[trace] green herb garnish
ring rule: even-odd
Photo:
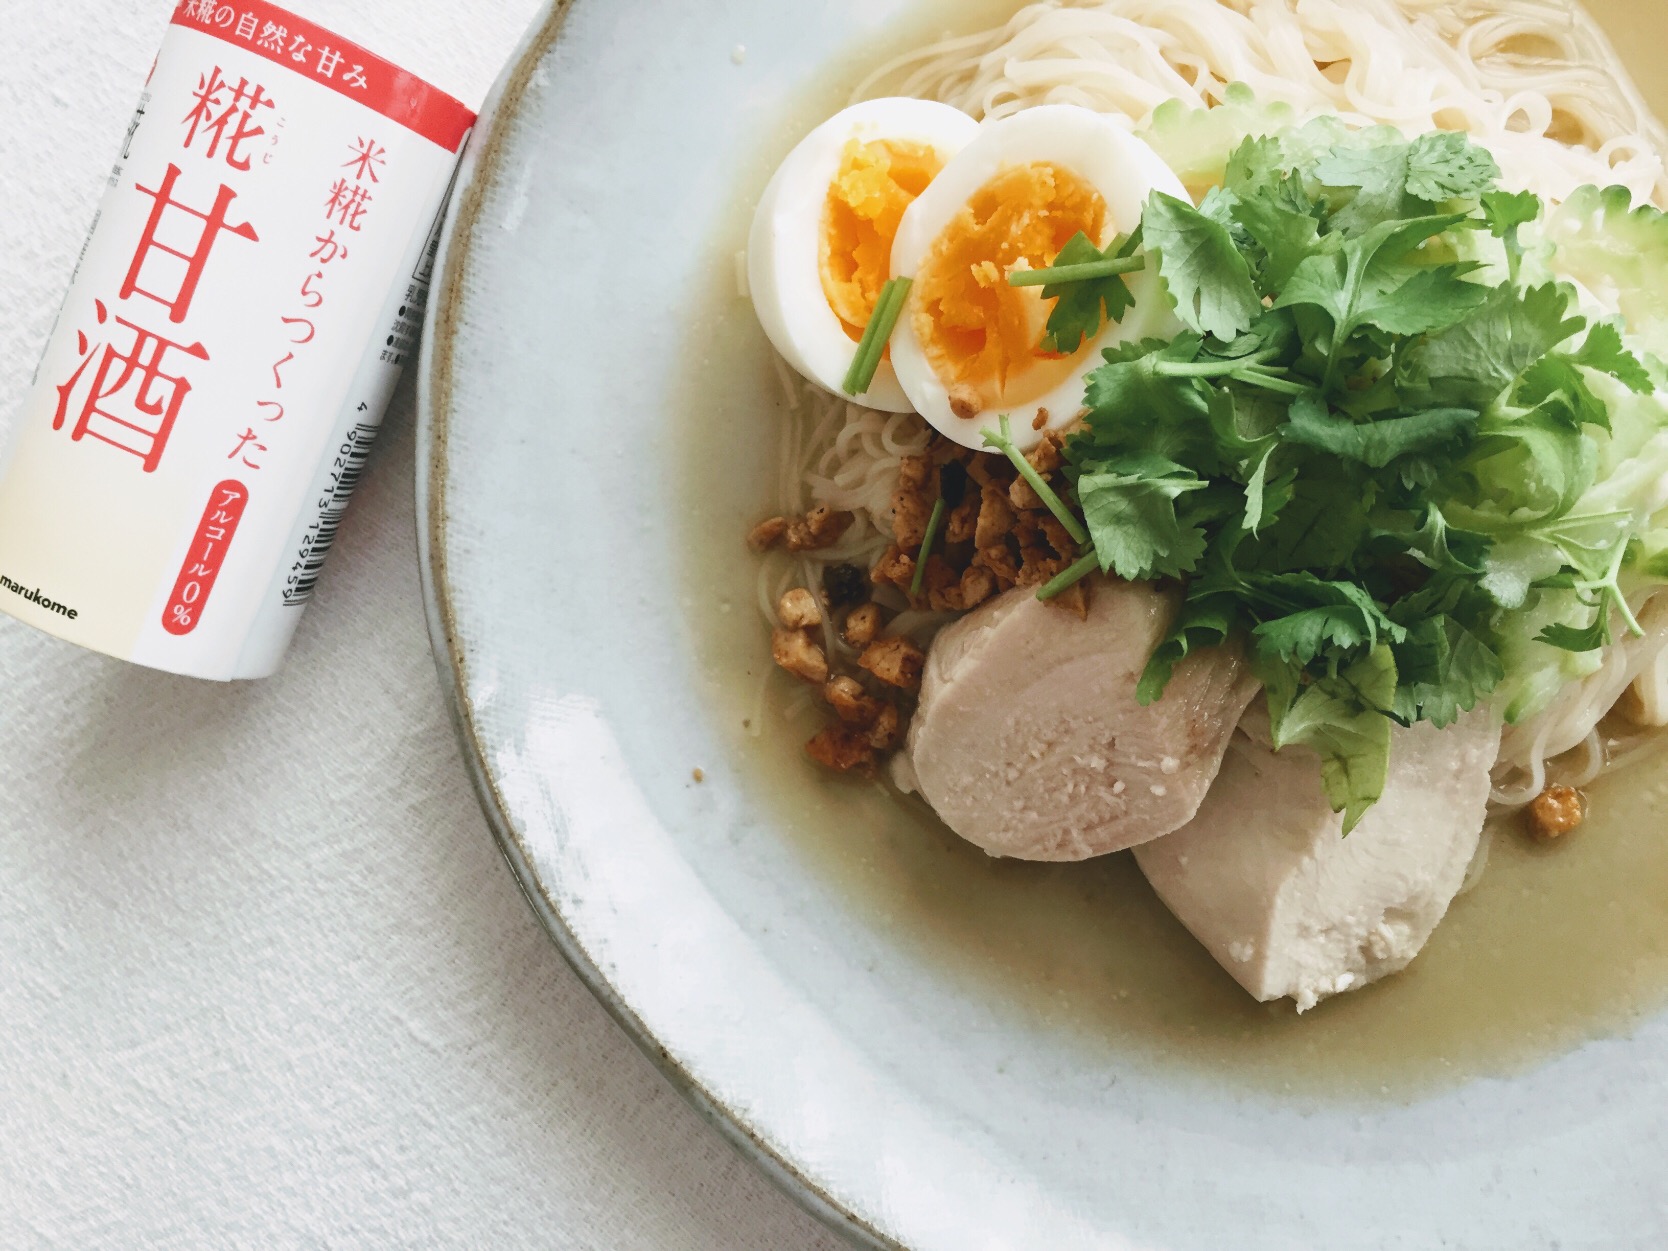
[[[941,495],[935,502],[924,531],[923,537],[909,589],[909,593],[912,598],[920,596],[927,560],[946,509],[946,499]]]
[[[1009,285],[1016,287],[1043,286],[1054,284],[1068,284],[1119,276],[1128,273],[1141,271],[1145,265],[1144,258],[1134,257],[1114,258],[1078,263],[1059,263],[1043,269],[1014,271],[1009,277]],[[1087,240],[1081,233],[1072,240]]]
[[[1066,444],[1069,507],[1016,452],[1005,422],[985,442],[1004,452],[1086,553],[1042,591],[1056,595],[1095,566],[1130,580],[1177,579],[1187,584],[1181,610],[1149,662],[1137,693],[1144,703],[1159,699],[1176,664],[1194,651],[1240,637],[1266,690],[1276,747],[1304,744],[1321,756],[1324,789],[1349,830],[1383,792],[1393,723],[1448,724],[1498,691],[1510,716],[1569,679],[1543,657],[1603,647],[1618,626],[1636,630],[1626,592],[1648,576],[1668,581],[1668,522],[1644,552],[1633,486],[1610,442],[1615,421],[1632,421],[1631,448],[1668,429],[1668,414],[1650,398],[1661,367],[1641,359],[1616,323],[1591,320],[1518,235],[1543,214],[1535,197],[1499,191],[1493,158],[1458,134],[1405,138],[1383,127],[1354,133],[1330,122],[1242,142],[1199,207],[1155,192],[1148,202],[1139,234],[1184,332],[1172,339],[1119,344],[1087,379],[1084,425]],[[1049,334],[1069,350],[1129,307],[1106,284],[1123,282],[1087,240],[1073,240],[1051,269],[1058,301]],[[1581,211],[1642,234],[1660,229],[1591,196]],[[1583,241],[1599,271],[1603,252]]]
[[[1149,248],[1159,256],[1159,271],[1183,324],[1199,334],[1210,333],[1223,342],[1230,342],[1247,330],[1262,307],[1244,256],[1225,223],[1176,198],[1155,191],[1150,198],[1141,223]]]
[[[1045,601],[1056,597],[1096,570],[1099,564],[1099,557],[1092,551],[1080,557],[1071,565],[1041,586],[1037,593],[1037,598]]]
[[[1140,228],[1128,235],[1119,236],[1103,252],[1081,231],[1069,240],[1050,266],[1035,270],[1018,270],[1008,276],[1009,285],[1016,287],[1043,286],[1042,297],[1056,301],[1045,328],[1042,346],[1046,351],[1068,354],[1078,351],[1085,339],[1097,335],[1105,322],[1119,322],[1135,300],[1122,276],[1145,268],[1145,259],[1134,255],[1141,243]]]
[[[846,394],[857,397],[867,391],[879,366],[888,341],[902,311],[912,280],[907,277],[894,277],[883,285],[874,310],[859,342],[855,356],[842,384]]]

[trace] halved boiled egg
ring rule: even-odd
[[[1045,429],[1069,425],[1082,409],[1085,375],[1102,362],[1101,350],[1125,339],[1175,334],[1180,328],[1151,268],[1124,277],[1136,302],[1117,323],[1106,321],[1071,352],[1044,350],[1045,327],[1056,300],[1042,298],[1040,287],[1012,287],[1008,277],[1017,270],[1050,267],[1066,244],[1080,231],[1101,248],[1138,225],[1145,202],[1154,188],[1187,200],[1182,183],[1152,149],[1103,115],[1071,104],[1033,107],[986,124],[904,213],[893,244],[891,270],[915,280],[888,347],[898,380],[913,408],[944,435],[968,447],[981,448],[983,433],[1009,414],[1014,441],[1023,449],[1036,444]]]
[[[852,105],[816,128],[791,151],[767,186],[754,216],[748,247],[748,285],[759,320],[777,350],[802,376],[838,395],[884,284],[892,277],[893,239],[906,210],[979,129],[970,116],[941,103],[910,98],[883,98]],[[883,360],[859,402],[877,409],[902,412],[911,409],[888,361]]]

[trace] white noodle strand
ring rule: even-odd
[[[883,66],[860,85],[853,98],[884,94],[920,95],[950,103],[978,116],[999,116],[1039,103],[1074,103],[1106,112],[1138,128],[1157,105],[1174,97],[1196,108],[1221,102],[1230,83],[1245,83],[1264,101],[1289,103],[1303,117],[1331,111],[1353,125],[1388,123],[1411,133],[1439,129],[1464,129],[1495,153],[1508,184],[1558,199],[1580,183],[1621,183],[1644,200],[1668,194],[1662,159],[1663,132],[1627,75],[1613,71],[1615,55],[1593,21],[1560,0],[1101,0],[1091,3],[1042,3],[1024,8],[1001,28],[923,48]]]

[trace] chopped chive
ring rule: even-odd
[[[1082,545],[1088,543],[1088,535],[1082,524],[1071,513],[1053,490],[1012,442],[1009,418],[1005,413],[999,417],[1000,433],[994,434],[987,430],[982,434],[985,443],[1002,451],[1076,543]]]
[[[1069,283],[1110,277],[1143,270],[1145,265],[1144,257],[1116,258],[1029,270],[1015,271],[1008,276],[1009,286],[1024,287]]]
[[[1080,558],[1042,586],[1037,593],[1037,598],[1041,600],[1052,599],[1065,591],[1099,567],[1099,558],[1092,550]]]
[[[843,389],[848,395],[857,396],[867,391],[879,366],[887,342],[901,313],[912,279],[905,277],[895,277],[884,284],[857,348],[853,361],[843,382]]]
[[[942,495],[935,503],[927,524],[911,581],[909,592],[912,599],[920,595],[923,582],[924,572],[929,554],[946,508],[946,502]]]

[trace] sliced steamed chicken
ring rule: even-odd
[[[775,348],[800,374],[837,395],[884,284],[894,275],[890,267],[895,234],[906,210],[979,128],[972,118],[948,105],[912,98],[881,98],[850,106],[814,129],[789,154],[770,181],[755,212],[748,245],[748,286],[759,320]],[[890,412],[910,409],[888,361],[882,361],[860,402]]]
[[[907,302],[889,343],[897,379],[914,408],[943,435],[966,446],[980,448],[985,430],[996,430],[1001,415],[1011,415],[1014,441],[1023,450],[1037,443],[1044,430],[1073,424],[1082,408],[1086,373],[1102,364],[1102,350],[1117,342],[1179,331],[1151,266],[1124,279],[1135,304],[1074,344],[1044,343],[1053,302],[1036,286],[1012,286],[1015,272],[1050,267],[1078,233],[1102,250],[1136,228],[1153,189],[1185,198],[1183,185],[1152,149],[1104,115],[1074,105],[1045,105],[986,122],[903,214],[891,256],[892,272],[913,278]]]
[[[995,856],[1067,862],[1121,850],[1174,831],[1193,816],[1216,774],[1234,727],[1258,688],[1238,652],[1224,648],[1195,653],[1178,665],[1162,699],[1144,708],[1135,698],[1138,679],[1177,608],[1179,597],[1144,584],[1109,582],[1095,585],[1086,619],[1038,600],[1031,589],[1012,590],[942,630],[930,650],[907,748],[894,768],[901,784],[919,791],[952,830]]]
[[[1261,1002],[1289,996],[1303,1012],[1325,997],[1370,983],[1405,968],[1424,944],[1455,898],[1479,844],[1501,731],[1495,716],[1480,710],[1441,731],[1426,723],[1393,730],[1389,777],[1383,795],[1346,838],[1321,789],[1319,760],[1304,747],[1273,751],[1266,740],[1266,715],[1246,717],[1247,733],[1236,735],[1208,796],[1189,825],[1135,850],[1136,860],[1162,901],[1240,984]]]

